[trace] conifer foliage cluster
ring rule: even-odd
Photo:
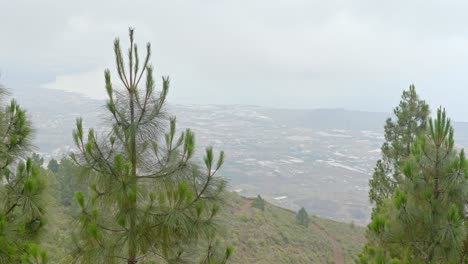
[[[134,42],[134,30],[129,29],[130,44],[125,61],[121,48],[119,39],[115,39],[114,46],[118,78],[123,89],[119,89],[112,81],[110,71],[104,71],[105,87],[108,95],[107,108],[109,115],[110,130],[99,133],[92,128],[85,134],[82,120],[78,118],[76,128],[72,134],[80,153],[72,156],[73,161],[86,170],[82,178],[89,184],[90,194],[76,192],[76,199],[81,209],[80,225],[75,234],[75,260],[81,263],[127,263],[132,264],[150,261],[173,263],[188,261],[192,262],[200,255],[200,263],[224,263],[231,253],[230,247],[221,255],[216,247],[216,229],[215,218],[221,206],[220,195],[225,187],[225,181],[215,175],[224,162],[224,153],[220,151],[217,159],[212,148],[206,148],[203,169],[192,162],[195,149],[195,137],[192,131],[188,129],[178,135],[176,129],[176,119],[164,111],[170,83],[168,77],[163,77],[161,91],[156,91],[156,82],[150,62],[151,46],[147,43],[145,56],[141,61],[139,50]],[[203,249],[195,250],[202,245],[200,241],[206,242]]]
[[[226,263],[234,249],[221,244],[217,236],[218,226],[216,217],[224,203],[222,197],[226,184],[225,180],[217,175],[224,162],[224,152],[206,148],[202,167],[193,160],[195,149],[195,137],[190,128],[178,133],[175,118],[165,111],[170,82],[168,77],[162,77],[160,91],[156,90],[157,85],[150,62],[151,46],[147,43],[145,56],[140,60],[139,50],[134,41],[134,30],[129,29],[130,45],[125,59],[118,39],[113,43],[119,84],[112,83],[110,70],[105,70],[104,77],[108,98],[106,106],[109,114],[107,129],[98,132],[91,128],[86,132],[81,118],[77,120],[73,136],[78,151],[71,154],[70,159],[63,158],[60,163],[54,159],[49,161],[46,170],[43,157],[34,152],[28,159],[31,148],[30,142],[32,131],[24,110],[13,100],[0,114],[0,263],[29,263],[44,264],[48,262],[48,256],[40,246],[40,235],[45,223],[46,203],[56,213],[64,213],[53,206],[67,206],[70,215],[77,215],[75,223],[71,237],[57,239],[68,245],[67,252],[58,252],[47,244],[47,248],[65,257],[59,261],[69,263],[198,263],[211,264]],[[6,91],[0,86],[0,97],[5,97]],[[48,234],[59,231],[49,226]],[[72,205],[73,190],[77,206]],[[60,221],[59,216],[54,216],[53,223]]]
[[[402,179],[401,170],[402,163],[411,155],[411,146],[418,135],[425,132],[429,115],[429,107],[425,101],[420,99],[415,89],[415,85],[410,85],[409,89],[403,92],[399,105],[393,110],[394,118],[387,118],[384,130],[385,141],[381,147],[382,157],[377,163],[375,167],[373,176],[369,183],[370,186],[369,195],[371,202],[376,203],[377,207],[381,204],[383,200],[390,198],[396,187]]]
[[[39,168],[27,154],[31,147],[30,142],[32,132],[30,124],[25,111],[13,100],[0,113],[0,263],[44,263],[48,260],[46,253],[37,247],[38,237],[45,221],[45,205],[44,201],[45,179]],[[0,86],[0,92],[3,100],[6,95],[6,90]]]
[[[467,162],[464,151],[455,149],[454,130],[444,108],[438,108],[435,118],[429,118],[428,108],[424,101],[419,100],[413,86],[409,90],[404,92],[400,105],[395,109],[396,122],[388,121],[385,127],[387,141],[382,146],[383,161],[378,161],[373,178],[370,182],[370,198],[375,204],[367,234],[368,240],[357,260],[358,263],[466,263],[467,243],[467,234],[465,225],[467,193]]]

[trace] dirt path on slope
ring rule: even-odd
[[[345,260],[342,248],[340,244],[335,237],[329,234],[323,227],[318,224],[314,222],[311,223],[318,229],[321,234],[329,240],[332,245],[333,249],[333,257],[335,264],[343,264],[345,263],[344,259]]]
[[[248,199],[244,199],[241,206],[239,207],[238,212],[242,213],[246,211],[251,207],[252,201],[253,200]]]

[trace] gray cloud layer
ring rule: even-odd
[[[171,101],[189,103],[236,103],[299,108],[336,107],[374,111],[389,111],[398,103],[400,92],[413,82],[420,92],[433,106],[444,105],[455,120],[468,120],[464,107],[468,89],[468,1],[335,1],[269,1],[265,0],[239,1],[215,0],[173,1],[20,1],[0,0],[0,27],[1,31],[0,68],[6,81],[13,78],[25,78],[20,73],[26,73],[51,87],[79,91],[95,97],[103,97],[102,70],[106,67],[113,67],[112,40],[117,36],[125,39],[127,26],[135,26],[137,40],[142,48],[147,40],[153,44],[153,62],[159,75],[169,74],[172,79]]]

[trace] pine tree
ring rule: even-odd
[[[395,119],[387,118],[384,130],[385,141],[381,147],[382,155],[382,159],[378,160],[374,169],[373,177],[369,181],[370,190],[369,195],[370,201],[375,204],[372,212],[371,219],[380,219],[380,212],[385,209],[385,203],[393,194],[395,190],[404,179],[400,168],[404,162],[410,155],[412,145],[417,136],[425,132],[427,121],[429,114],[429,108],[425,101],[420,99],[415,89],[414,85],[410,85],[409,90],[403,92],[400,103],[393,111]],[[375,251],[371,243],[364,247],[362,256],[373,255],[379,250]],[[368,240],[373,241],[373,237],[372,232],[368,230],[367,234]],[[380,256],[383,254],[376,254]]]
[[[174,263],[193,260],[195,253],[203,241],[208,245],[201,263],[214,263],[216,258],[214,245],[216,226],[213,220],[220,208],[220,195],[225,186],[225,181],[215,176],[223,163],[225,153],[221,152],[216,163],[213,148],[207,148],[204,159],[205,167],[203,171],[191,162],[195,148],[194,134],[188,129],[176,138],[176,117],[169,117],[165,110],[165,105],[169,87],[169,77],[162,77],[162,92],[156,93],[152,67],[149,63],[151,52],[150,43],[146,48],[147,53],[141,66],[137,46],[134,42],[133,29],[129,29],[130,47],[128,51],[128,64],[125,65],[118,38],[113,42],[118,76],[124,89],[115,89],[111,79],[110,70],[105,71],[105,86],[108,94],[107,109],[110,115],[110,129],[102,138],[92,129],[84,136],[82,119],[78,119],[73,135],[80,154],[72,155],[72,159],[88,171],[86,178],[91,190],[90,199],[86,203],[84,193],[76,192],[76,199],[81,208],[80,227],[75,238],[77,248],[75,252],[76,259],[82,263],[127,263],[132,264],[142,261],[152,261]],[[225,263],[232,250],[228,248],[216,262]]]
[[[53,159],[51,159],[48,164],[47,167],[50,170],[54,173],[57,173],[59,168],[59,164],[57,160]]]
[[[369,226],[369,243],[360,256],[360,263],[384,263],[389,261],[409,263],[464,263],[467,235],[464,222],[468,183],[466,178],[468,166],[464,151],[457,152],[454,148],[454,131],[444,109],[438,109],[436,120],[430,119],[426,133],[419,135],[412,146],[410,155],[399,168],[404,176],[390,199],[385,200],[380,211],[372,216],[372,220]]]
[[[296,215],[296,219],[299,224],[304,226],[307,227],[308,227],[309,221],[309,217],[304,207],[302,207],[298,212]]]
[[[47,259],[45,252],[39,249],[33,242],[38,242],[38,235],[44,223],[45,207],[43,197],[45,186],[45,180],[31,158],[24,160],[30,148],[31,128],[25,112],[13,99],[0,115],[0,179],[0,263],[18,263],[22,261],[28,263],[45,263]],[[6,94],[5,90],[0,86],[1,97]]]
[[[385,199],[390,197],[400,181],[402,180],[400,170],[401,163],[410,155],[411,146],[416,137],[421,133],[424,132],[429,114],[429,108],[425,101],[420,99],[416,92],[414,85],[410,85],[409,90],[403,92],[400,103],[393,111],[396,119],[388,118],[384,127],[385,133],[385,141],[381,148],[382,154],[382,159],[377,162],[372,179],[369,182],[370,188],[369,193],[369,197],[372,202],[376,203],[377,207]]]
[[[251,206],[251,207],[259,209],[263,211],[265,210],[265,205],[266,203],[264,199],[259,195],[257,195],[257,197],[253,199]]]

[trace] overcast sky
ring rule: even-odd
[[[116,36],[126,40],[128,26],[136,27],[136,39],[142,48],[148,40],[153,46],[152,62],[158,75],[170,75],[172,80],[169,100],[173,103],[248,104],[292,108],[341,108],[370,111],[390,111],[398,102],[401,91],[413,82],[421,95],[433,108],[444,105],[453,119],[468,121],[466,106],[468,92],[468,1],[395,0],[391,1],[333,1],[254,0],[140,1],[87,1],[42,0],[38,1],[0,0],[0,69],[5,85],[26,79],[38,85],[80,92],[95,98],[101,98],[105,95],[102,72],[106,67],[113,67],[112,41]]]

